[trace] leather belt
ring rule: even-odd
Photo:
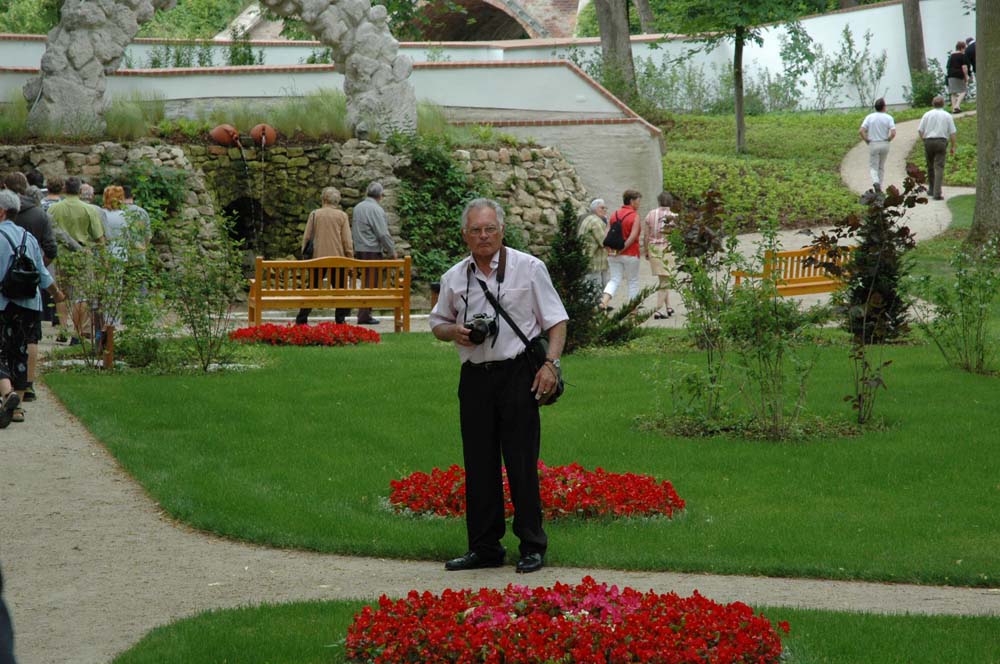
[[[515,357],[503,360],[476,363],[469,361],[464,362],[463,366],[476,370],[485,371],[495,371],[509,368],[515,363],[525,357],[524,352]]]

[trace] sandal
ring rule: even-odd
[[[11,414],[11,421],[18,423],[25,421],[25,411],[21,408],[15,408]]]
[[[675,311],[670,306],[666,307],[666,317],[669,318],[674,315]]]
[[[653,318],[659,320],[663,320],[668,318],[668,315],[661,313],[658,311],[656,311],[653,316]]]
[[[27,402],[36,401],[37,397],[33,387],[27,387],[24,391],[24,395],[22,398],[22,402]]]

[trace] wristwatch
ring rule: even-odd
[[[561,369],[560,359],[558,358],[546,358],[546,363],[550,363],[557,369]]]

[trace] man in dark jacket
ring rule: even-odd
[[[13,220],[15,224],[23,228],[34,236],[42,250],[44,263],[47,267],[57,256],[58,248],[53,232],[52,222],[48,214],[28,191],[28,181],[24,173],[14,172],[7,175],[4,180],[4,186],[19,195],[21,207],[17,215]],[[49,298],[43,295],[43,311],[39,313],[37,323],[28,338],[28,351],[27,386],[24,393],[23,401],[32,401],[36,399],[33,384],[37,368],[38,344],[41,338],[41,324],[46,312],[50,311]]]

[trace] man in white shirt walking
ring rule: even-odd
[[[865,117],[859,131],[860,136],[868,145],[869,149],[870,171],[873,189],[877,192],[881,192],[884,184],[884,167],[889,151],[889,147],[896,134],[894,119],[885,111],[886,105],[884,98],[879,98],[874,105],[875,112],[871,113]]]
[[[942,191],[942,183],[947,154],[946,150],[950,142],[950,153],[954,155],[956,147],[956,138],[957,130],[952,115],[943,110],[945,99],[941,96],[935,96],[932,102],[933,108],[921,118],[918,128],[918,134],[924,142],[925,154],[927,165],[928,187],[934,200],[943,200]]]

